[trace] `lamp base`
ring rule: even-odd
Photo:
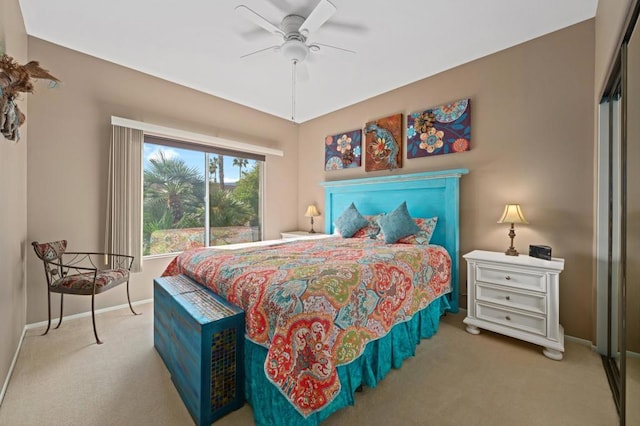
[[[515,235],[514,225],[512,222],[508,236],[509,235],[510,238],[510,246],[505,253],[506,255],[511,256],[518,256],[519,254],[515,248],[513,244],[514,239],[516,234]]]
[[[511,247],[505,251],[505,254],[509,256],[518,256],[519,254],[517,250],[513,247]]]
[[[310,234],[316,233],[316,232],[312,227],[309,231]]]

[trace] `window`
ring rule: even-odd
[[[264,156],[193,144],[145,135],[144,150],[143,201],[143,255],[152,255],[174,253],[193,248],[256,241],[261,240],[261,227],[262,171],[264,167]]]

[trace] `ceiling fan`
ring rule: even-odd
[[[308,41],[312,34],[328,21],[338,9],[328,0],[321,0],[306,18],[296,14],[290,14],[284,17],[278,27],[253,10],[244,5],[239,5],[234,9],[242,16],[270,33],[282,37],[283,43],[271,46],[240,56],[243,58],[269,51],[279,52],[283,57],[292,63],[292,110],[291,119],[294,120],[295,114],[295,99],[296,67],[307,59],[310,53],[318,52],[323,48],[328,48],[350,53],[356,53],[351,50],[321,43]],[[306,69],[302,67],[301,71],[306,74]]]
[[[350,53],[356,53],[352,50],[316,42],[307,43],[307,39],[333,16],[337,9],[329,0],[320,0],[316,6],[307,18],[294,14],[289,14],[283,18],[279,27],[273,24],[256,12],[244,5],[239,5],[234,9],[242,16],[269,32],[282,37],[284,41],[279,45],[275,45],[240,56],[242,58],[266,51],[279,51],[283,57],[292,62],[301,63],[307,58],[310,52],[318,52],[323,47],[334,49]]]

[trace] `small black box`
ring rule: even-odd
[[[529,248],[529,256],[546,260],[551,260],[551,248],[550,246],[540,245],[530,245]]]

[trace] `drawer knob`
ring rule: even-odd
[[[507,280],[511,280],[511,278],[508,274],[507,276],[505,276],[506,281]]]
[[[509,321],[511,320],[510,316],[506,316],[505,318],[508,322]]]
[[[509,298],[511,297],[507,295],[505,299],[508,301],[512,299]]]

